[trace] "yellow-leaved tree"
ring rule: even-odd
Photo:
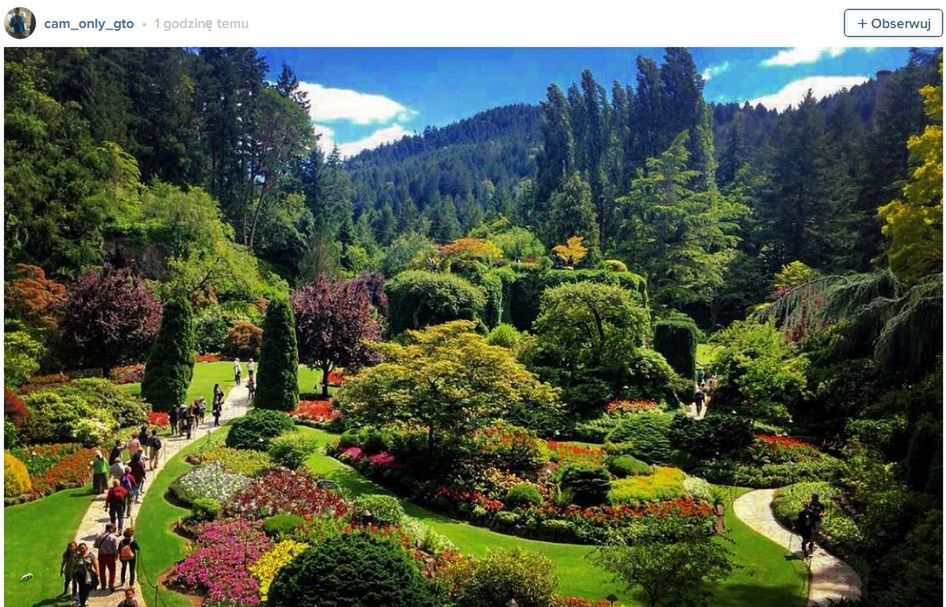
[[[576,235],[568,238],[565,244],[559,244],[553,247],[553,252],[567,267],[572,267],[580,263],[586,256],[588,252],[588,248],[584,246],[582,237]]]
[[[942,263],[943,175],[943,85],[930,85],[923,87],[920,92],[924,99],[925,111],[930,121],[922,134],[911,137],[907,143],[911,162],[914,167],[909,179],[904,186],[901,197],[879,208],[879,214],[884,222],[882,230],[888,240],[887,257],[891,270],[905,282],[912,283],[925,276],[941,271]],[[944,67],[940,58],[940,77]]]

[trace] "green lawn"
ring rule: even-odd
[[[20,505],[4,508],[4,605],[47,607],[69,605],[70,601],[57,599],[63,588],[63,579],[59,575],[60,557],[67,544],[75,538],[76,531],[89,505],[91,497],[90,486],[57,492],[44,498]],[[32,579],[20,582],[21,577],[27,573],[32,573]]]
[[[731,538],[735,563],[742,567],[725,583],[710,590],[714,606],[733,607],[755,607],[762,604],[771,607],[802,607],[806,594],[804,567],[799,562],[785,560],[785,551],[776,544],[757,534],[735,518],[729,507],[726,519]],[[418,506],[406,500],[401,500],[407,513],[419,519],[450,538],[462,553],[472,555],[480,555],[490,548],[520,547],[544,554],[554,563],[559,580],[559,592],[564,595],[600,599],[612,592],[626,601],[627,593],[610,581],[608,575],[591,564],[585,557],[592,549],[588,546],[537,541],[498,533],[449,518]],[[331,478],[340,483],[350,495],[365,493],[389,493],[384,489],[362,476],[354,469],[321,453],[315,453],[305,464],[317,475]],[[337,435],[320,430],[304,428],[326,444]],[[733,489],[730,493],[730,501],[746,490]]]
[[[197,363],[194,368],[194,374],[186,396],[187,402],[189,403],[201,397],[205,398],[208,404],[213,403],[213,387],[215,383],[219,384],[225,395],[234,385],[232,362],[225,361],[211,362]],[[121,388],[132,394],[140,395],[140,383],[123,384]]]
[[[315,370],[300,364],[298,375],[298,385],[300,394],[321,394],[321,380],[322,374],[321,370]],[[334,394],[334,389],[330,387],[329,392]]]

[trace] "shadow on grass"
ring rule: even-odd
[[[805,598],[798,595],[797,588],[790,586],[759,586],[747,584],[727,584],[714,594],[713,606],[720,606],[755,605],[760,607],[765,606],[795,605],[800,606],[805,604]]]

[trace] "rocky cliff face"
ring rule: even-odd
[[[163,243],[154,242],[145,244],[138,242],[134,239],[123,236],[113,236],[106,240],[104,255],[105,261],[116,267],[127,267],[133,269],[146,279],[165,281],[170,279],[168,261],[171,255],[171,248]]]

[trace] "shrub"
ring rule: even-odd
[[[347,430],[339,437],[338,447],[341,449],[352,447],[358,447],[366,454],[372,454],[389,451],[393,448],[394,442],[394,435],[389,431],[370,426],[361,428]]]
[[[178,498],[189,504],[193,504],[199,499],[209,499],[221,505],[225,504],[251,482],[246,476],[224,472],[221,465],[216,462],[212,463],[197,467],[173,482],[170,489]]]
[[[254,403],[256,407],[289,412],[295,409],[299,401],[298,380],[298,370],[299,360],[296,336],[296,329],[292,308],[286,299],[279,297],[270,300],[267,308],[257,378],[257,387]]]
[[[226,337],[234,319],[231,315],[224,314],[218,307],[214,307],[207,313],[197,319],[195,323],[196,347],[199,354],[222,353],[226,348]]]
[[[352,506],[354,515],[358,516],[366,511],[370,512],[373,520],[379,523],[387,525],[397,525],[404,519],[406,515],[399,501],[393,496],[378,494],[367,494],[356,497]]]
[[[264,519],[262,528],[267,535],[278,539],[282,539],[289,536],[305,522],[302,517],[294,514],[285,513],[281,513],[270,516]]]
[[[605,259],[599,262],[596,269],[611,272],[628,272],[628,269],[626,265],[623,261],[615,259]]]
[[[213,499],[204,497],[199,497],[194,499],[191,505],[191,512],[190,519],[195,522],[205,522],[212,521],[217,519],[222,509],[221,503]]]
[[[645,348],[639,348],[626,363],[622,371],[624,375],[622,379],[626,388],[622,388],[621,398],[629,400],[660,400],[672,403],[678,402],[681,397],[689,399],[693,390],[693,384],[692,379],[684,378],[677,374],[662,355],[658,352]]]
[[[654,324],[654,337],[653,348],[664,356],[667,361],[675,371],[685,378],[694,378],[696,370],[696,327],[694,323],[676,319],[662,320]]]
[[[503,606],[514,599],[520,607],[550,607],[553,603],[554,594],[558,581],[553,572],[553,563],[543,555],[516,548],[507,550],[488,551],[486,555],[478,559],[459,563],[447,572],[447,578],[453,585],[454,604],[458,607],[488,607]]]
[[[303,465],[306,459],[319,448],[320,443],[316,437],[303,432],[293,431],[281,435],[271,440],[268,452],[275,462],[290,469],[296,469]]]
[[[673,416],[660,412],[644,412],[622,416],[617,424],[607,435],[607,441],[617,443],[631,443],[630,454],[649,462],[669,462],[671,457],[671,445],[668,435]]]
[[[31,444],[46,443],[80,442],[84,444],[99,444],[107,432],[117,429],[117,423],[107,410],[94,408],[82,397],[74,392],[60,393],[53,391],[42,391],[29,394],[24,398],[29,412],[26,423],[20,434],[24,441]]]
[[[504,347],[508,349],[513,349],[520,341],[522,335],[513,325],[502,323],[493,328],[488,335],[487,341],[490,345],[494,345]]]
[[[674,418],[669,429],[670,444],[675,448],[683,450],[699,458],[723,455],[747,447],[752,444],[754,437],[752,420],[746,417],[715,412],[698,421],[680,414]]]
[[[545,442],[537,437],[533,431],[518,427],[507,423],[502,420],[476,433],[476,438],[482,454],[490,459],[492,464],[499,468],[516,474],[529,475],[537,473],[549,460],[549,450]]]
[[[836,458],[825,456],[816,460],[775,464],[742,463],[725,460],[711,461],[696,468],[696,473],[713,483],[758,488],[774,488],[805,481],[817,481],[821,480],[834,481],[840,478],[844,470],[844,463]]]
[[[187,300],[181,299],[166,303],[163,310],[159,329],[148,356],[141,384],[141,395],[157,411],[168,411],[184,402],[193,373],[196,338],[193,323],[193,314],[190,304]]]
[[[12,498],[32,492],[32,487],[29,474],[24,463],[10,453],[6,451],[4,453],[4,494],[6,498]]]
[[[4,446],[8,448],[13,448],[19,445],[19,440],[17,428],[13,423],[7,420],[4,420]]]
[[[648,475],[653,472],[652,467],[646,463],[630,455],[619,455],[606,458],[606,464],[608,469],[614,477],[622,478],[631,476]]]
[[[148,405],[140,398],[130,394],[105,379],[99,378],[85,378],[73,381],[66,385],[54,389],[58,393],[64,395],[74,394],[80,397],[96,412],[101,411],[108,412],[104,415],[95,414],[99,420],[108,423],[111,417],[120,428],[136,426],[148,422]]]
[[[418,329],[428,325],[434,325],[455,320],[467,320],[478,321],[482,319],[486,305],[486,300],[482,291],[468,281],[458,276],[450,274],[440,274],[423,271],[407,271],[399,274],[385,284],[385,289],[388,299],[388,328],[391,334],[397,334],[409,329]]]
[[[199,458],[202,463],[218,462],[225,472],[233,473],[251,477],[258,475],[262,471],[270,469],[274,466],[272,459],[268,453],[255,450],[239,449],[223,446],[218,446],[201,453]]]
[[[297,607],[301,605],[314,605],[356,607],[438,607],[445,602],[438,589],[424,577],[419,568],[402,549],[393,544],[361,534],[353,533],[331,537],[305,551],[280,570],[270,586],[268,605],[272,607]]]
[[[596,505],[604,502],[611,487],[611,478],[605,466],[578,462],[570,462],[561,466],[557,472],[559,477],[559,483],[562,489],[571,492],[575,503],[581,505]]]
[[[504,501],[507,506],[512,508],[523,507],[541,506],[544,500],[539,489],[535,484],[528,482],[522,482],[514,485],[508,489]]]
[[[651,475],[635,476],[613,481],[611,490],[608,494],[609,501],[614,505],[622,504],[639,505],[649,502],[669,500],[684,496],[687,492],[684,486],[685,475],[680,469],[656,466]]]
[[[294,429],[294,423],[289,415],[283,412],[260,409],[252,409],[245,415],[234,421],[231,425],[231,429],[226,439],[226,446],[241,449],[253,449],[261,451],[268,451],[270,440],[289,430]]]
[[[224,340],[224,346],[223,353],[229,357],[237,357],[242,359],[255,358],[259,358],[259,351],[263,335],[263,330],[251,322],[246,320],[242,320],[235,323],[228,331]]]
[[[44,349],[41,343],[35,340],[25,331],[11,331],[4,334],[4,381],[6,385],[17,386],[27,383],[40,367],[38,360],[43,354]]]
[[[83,448],[77,444],[53,444],[51,445],[35,445],[15,450],[15,454],[26,466],[29,472],[34,493],[38,495],[46,495],[62,489],[79,487],[88,483],[89,475],[89,462],[95,457],[96,448]]]
[[[4,416],[5,420],[11,422],[17,429],[21,429],[25,423],[28,412],[26,405],[22,399],[12,390],[5,386],[4,389],[4,406],[5,404]]]
[[[429,554],[439,555],[444,552],[457,550],[455,546],[446,536],[439,533],[421,521],[410,517],[404,517],[402,524],[403,529],[410,539],[414,547]]]
[[[878,449],[885,453],[890,453],[895,450],[895,445],[906,438],[906,419],[900,415],[878,419],[850,419],[845,426],[845,433],[852,438],[856,438],[864,445]]]

